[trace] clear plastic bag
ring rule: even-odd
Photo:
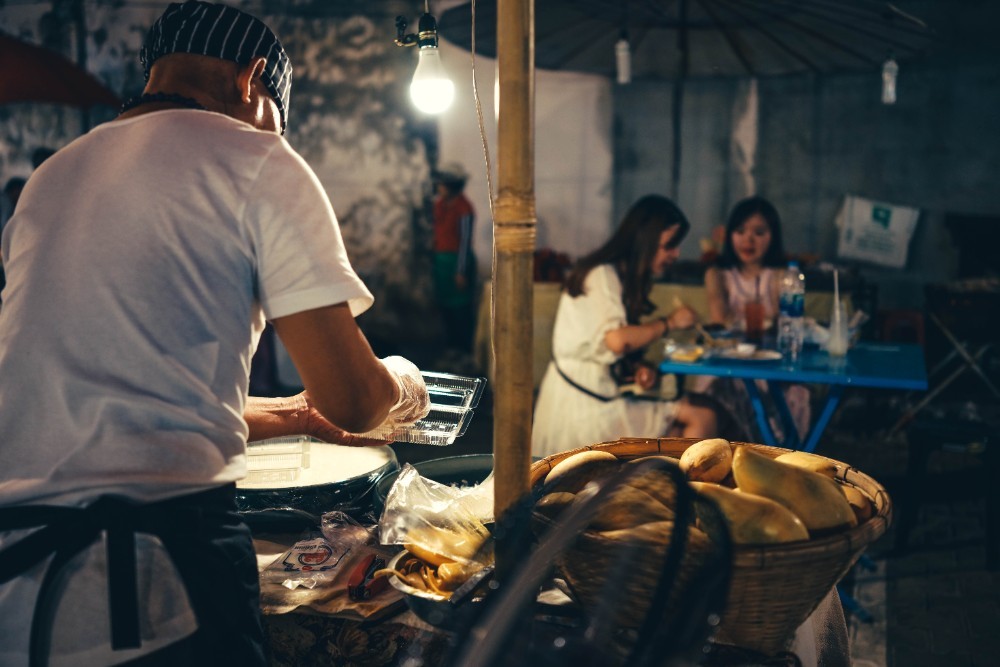
[[[262,579],[269,583],[276,583],[293,590],[301,586],[310,589],[333,582],[343,569],[343,564],[352,560],[352,554],[365,544],[375,543],[377,526],[364,526],[343,511],[333,511],[321,515],[321,536],[314,535],[299,541],[280,558],[274,561],[263,573]]]
[[[281,557],[268,566],[261,576],[262,581],[268,583],[276,583],[293,590],[301,586],[310,589],[333,582],[350,549],[327,541],[324,537],[314,537],[297,542]]]
[[[379,525],[380,542],[385,545],[405,545],[411,551],[428,552],[459,563],[479,562],[486,566],[492,561],[491,536],[486,524],[493,520],[493,478],[492,473],[479,485],[468,487],[451,487],[423,477],[411,464],[405,464],[387,496],[384,510]]]

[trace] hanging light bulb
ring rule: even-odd
[[[899,69],[898,65],[894,59],[890,56],[883,65],[882,72],[882,103],[886,105],[893,105],[896,101],[896,82]]]
[[[631,59],[630,46],[627,35],[624,30],[615,45],[615,55],[617,83],[623,85],[631,82]]]
[[[454,99],[454,85],[445,71],[440,58],[436,19],[428,12],[420,17],[416,42],[418,49],[418,63],[410,87],[411,100],[418,109],[428,114],[439,114],[450,107]]]

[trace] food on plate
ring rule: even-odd
[[[471,531],[457,531],[435,527],[424,527],[422,528],[411,528],[407,533],[406,542],[404,546],[409,552],[436,566],[449,562],[474,559],[487,536]]]
[[[545,483],[553,491],[560,491],[574,493],[578,492],[591,480],[608,474],[617,470],[620,464],[616,456],[609,452],[597,450],[588,450],[571,455],[557,463],[548,473],[545,478]]]
[[[809,539],[809,533],[801,519],[783,505],[764,497],[732,490],[717,484],[698,482],[691,482],[691,486],[698,492],[716,503],[726,519],[733,541],[738,544],[760,544],[790,542]]]
[[[721,482],[729,474],[732,467],[733,457],[732,448],[728,440],[720,438],[713,438],[700,441],[693,444],[682,453],[680,460],[680,468],[690,480],[709,482]]]
[[[775,460],[819,473],[831,478],[835,478],[837,473],[837,466],[835,462],[825,457],[802,451],[793,451],[778,456]]]
[[[811,533],[821,533],[856,525],[857,519],[840,486],[835,480],[815,472],[777,461],[748,447],[737,447],[733,457],[732,470],[738,489],[775,500],[799,516]]]
[[[669,353],[670,360],[681,362],[694,362],[699,360],[704,353],[704,348],[700,346],[693,346],[689,347],[680,347]]]
[[[475,562],[467,564],[451,561],[435,564],[429,563],[411,552],[404,555],[396,564],[395,568],[388,568],[376,571],[373,575],[374,578],[394,575],[411,588],[445,598],[450,598],[451,593],[483,566]]]

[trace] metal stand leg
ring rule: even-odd
[[[754,379],[743,379],[752,404],[760,431],[764,440],[764,444],[775,447],[783,446],[777,440],[768,420],[766,410]]]
[[[830,385],[825,405],[818,419],[812,427],[804,445],[803,450],[809,452],[814,452],[818,444],[819,440],[837,408],[841,399],[844,389],[844,385]]]
[[[776,407],[777,411],[785,432],[785,437],[783,446],[792,449],[800,449],[802,443],[798,431],[797,427],[791,414],[784,397],[783,384],[771,381],[768,384],[768,390]]]
[[[957,356],[961,357],[962,362],[960,366],[950,373],[944,380],[928,393],[912,408],[902,415],[889,431],[888,437],[892,436],[900,429],[911,421],[917,413],[968,369],[976,373],[995,397],[1000,399],[1000,390],[993,383],[980,366],[979,362],[983,355],[992,347],[993,343],[982,344],[975,352],[970,353],[963,342],[957,339],[944,322],[934,313],[930,313],[929,318],[938,328],[951,344],[953,348],[945,358],[934,367],[929,376],[933,376]]]

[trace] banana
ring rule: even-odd
[[[690,480],[706,482],[720,482],[730,473],[733,457],[731,444],[726,440],[721,438],[713,438],[694,443],[683,452],[680,458],[680,467]]]
[[[716,484],[691,481],[690,485],[699,493],[715,502],[725,517],[734,543],[741,544],[760,544],[790,542],[809,539],[809,533],[804,523],[792,512],[782,505],[768,498],[738,492]]]
[[[626,544],[630,541],[638,541],[642,543],[665,545],[669,544],[674,526],[674,521],[656,521],[642,524],[629,528],[596,532],[595,534],[605,538]],[[692,523],[686,532],[686,548],[699,552],[707,548],[711,541],[707,534]]]
[[[674,512],[647,492],[629,485],[622,485],[605,499],[592,518],[588,529],[600,531],[622,529],[648,522],[670,520],[674,519]],[[552,520],[558,520],[558,516],[575,501],[577,495],[560,491],[544,495],[536,504],[536,511]]]
[[[544,481],[549,491],[554,492],[558,491],[562,492],[577,493],[590,481],[618,470],[620,464],[616,456],[609,452],[597,450],[587,450],[570,456],[557,463],[547,474]]]
[[[803,451],[792,451],[778,456],[775,460],[819,473],[831,478],[836,478],[837,472],[837,466],[835,462],[824,457]]]
[[[644,461],[651,460],[663,460],[679,466],[680,460],[679,458],[666,455],[649,455],[630,460],[628,464],[637,464]]]
[[[737,447],[733,461],[733,474],[738,487],[743,491],[769,498],[783,505],[799,517],[811,533],[823,532],[844,527],[857,525],[857,519],[844,494],[837,482],[821,474],[776,461],[747,447]]]
[[[658,521],[642,524],[628,528],[602,531],[598,534],[606,538],[624,542],[630,539],[648,541],[655,544],[668,544],[672,533],[674,521]],[[690,532],[694,532],[693,526]]]
[[[601,531],[621,529],[651,522],[674,520],[674,512],[651,495],[640,489],[626,484],[615,490],[595,514],[588,529]]]
[[[668,508],[673,508],[676,504],[676,483],[663,470],[653,469],[634,475],[628,480],[627,485],[643,491],[651,496]]]
[[[535,506],[536,510],[550,519],[554,520],[576,499],[576,494],[565,492],[555,492],[546,494],[539,499]]]
[[[874,515],[874,502],[865,492],[858,488],[848,484],[845,484],[840,487],[844,493],[856,516],[859,524],[866,521]]]

